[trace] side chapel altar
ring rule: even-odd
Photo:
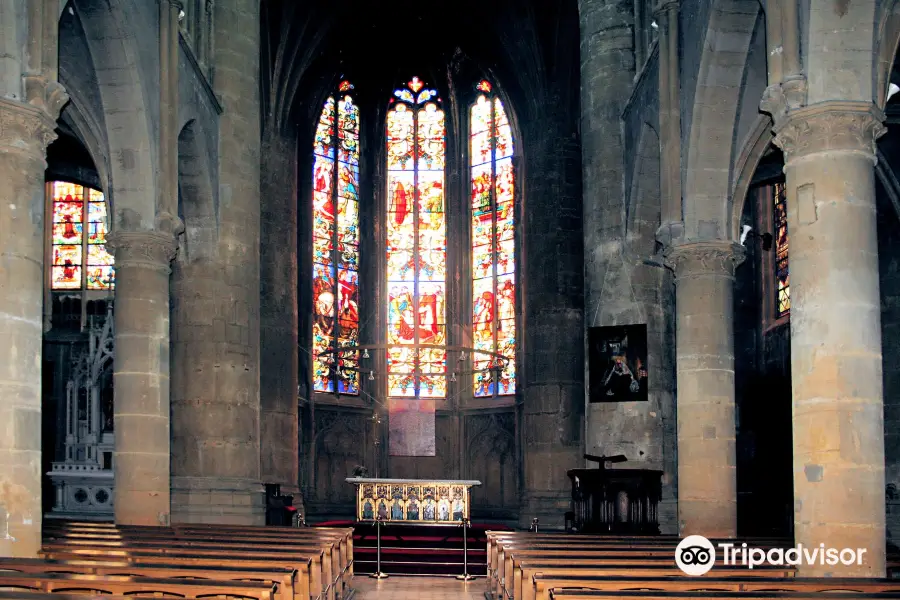
[[[470,520],[470,487],[481,485],[481,481],[471,480],[417,480],[370,478],[346,478],[347,482],[356,485],[356,520],[363,522],[372,522],[379,520],[386,524],[458,525],[462,522]]]

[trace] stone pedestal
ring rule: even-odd
[[[40,547],[42,511],[41,486],[41,413],[42,322],[44,245],[43,239],[45,150],[54,137],[55,122],[43,111],[21,103],[0,99],[0,204],[0,337],[4,341],[0,345],[0,549],[0,555],[35,557]]]
[[[676,293],[677,435],[678,445],[678,510],[679,532],[682,536],[697,534],[709,537],[734,537],[737,531],[737,503],[735,437],[734,343],[732,318],[734,270],[743,258],[743,247],[725,241],[691,243],[672,246],[665,256],[675,273]]]
[[[165,525],[169,524],[170,500],[169,298],[170,264],[175,255],[176,245],[174,236],[168,233],[115,231],[109,235],[108,244],[116,258],[116,282],[114,390],[115,396],[114,422],[115,438],[114,466],[115,478],[115,519],[117,523],[131,525]]]
[[[776,122],[776,143],[784,150],[790,242],[791,313],[791,372],[792,376],[795,522],[795,542],[811,547],[866,548],[862,565],[804,565],[798,568],[803,576],[885,576],[885,506],[881,318],[874,181],[875,139],[885,131],[882,114],[866,103],[830,102],[795,111]]]

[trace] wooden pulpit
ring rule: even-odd
[[[574,527],[578,532],[596,534],[659,535],[658,506],[661,496],[661,481],[662,471],[645,469],[610,469],[605,467],[605,462],[624,462],[625,456],[603,457],[585,455],[586,459],[599,462],[601,467],[590,469],[574,469],[567,472],[572,484],[572,500],[574,516]]]

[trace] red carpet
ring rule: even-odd
[[[397,525],[385,524],[381,532],[381,570],[387,574],[458,575],[464,573],[463,541],[462,528],[458,525]],[[367,574],[377,571],[377,533],[374,524],[343,520],[315,523],[316,526],[331,527],[354,527],[354,569],[356,573]],[[484,576],[486,572],[486,530],[512,530],[504,525],[473,523],[468,529],[466,554],[469,574]]]

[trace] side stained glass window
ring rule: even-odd
[[[775,263],[775,296],[776,302],[775,311],[776,319],[789,314],[790,310],[789,252],[789,241],[786,209],[786,191],[784,183],[774,183],[773,188],[773,211],[774,241],[776,258]]]
[[[106,250],[106,237],[108,230],[105,196],[100,191],[72,183],[56,181],[50,184],[52,197],[52,229],[51,290],[111,290],[114,286],[114,257]]]
[[[474,396],[479,397],[514,394],[516,390],[516,321],[515,300],[516,296],[513,147],[511,128],[501,100],[493,95],[490,82],[482,81],[476,87],[481,93],[470,109],[470,140],[469,151],[471,175],[472,302],[472,325],[474,349],[482,352],[474,355]],[[496,355],[504,357],[501,365]]]
[[[359,344],[359,109],[351,96],[352,84],[344,80],[340,85],[337,94],[326,100],[315,132],[313,178],[313,299],[314,317],[312,347],[313,391],[354,395],[360,392],[359,369],[359,352],[355,350],[341,351],[340,348],[355,347]]]
[[[387,283],[388,291],[387,324],[388,396],[396,397],[444,398],[447,394],[446,312],[445,303],[446,267],[446,226],[444,188],[445,146],[445,116],[435,90],[426,89],[422,81],[415,77],[405,87],[395,91],[387,118],[387,192],[388,202],[386,236]]]

